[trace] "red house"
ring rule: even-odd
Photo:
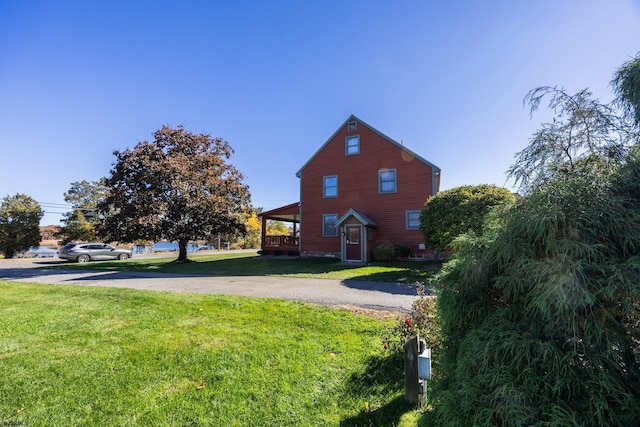
[[[399,242],[409,245],[414,256],[422,257],[426,254],[419,219],[420,214],[425,202],[439,190],[440,169],[436,166],[356,117],[351,115],[338,129],[302,167],[296,174],[300,180],[300,202],[262,213],[263,229],[261,254],[298,254],[304,256],[339,256],[343,261],[364,262],[371,260],[374,248],[384,242]],[[268,236],[267,229],[268,218],[293,223],[292,236]]]

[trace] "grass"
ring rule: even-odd
[[[415,425],[419,411],[404,405],[402,358],[384,352],[383,339],[388,326],[380,321],[343,311],[301,303],[263,299],[140,291],[124,289],[39,285],[0,281],[0,425],[60,426],[79,425],[123,426],[243,426],[247,425],[308,426],[335,425]]]
[[[198,255],[188,255],[192,262],[180,264],[173,262],[176,258],[176,254],[158,257],[144,258],[133,258],[127,261],[107,261],[78,264],[64,264],[55,268],[91,269],[133,271],[148,271],[169,273],[240,276],[247,275],[264,276],[268,275],[298,277],[310,277],[343,280],[363,280],[383,282],[414,283],[422,284],[438,265],[432,262],[376,263],[365,265],[341,263],[337,258],[274,258],[257,256],[256,252],[229,252],[229,253]]]

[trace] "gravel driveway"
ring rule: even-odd
[[[417,286],[405,284],[346,280],[307,279],[271,276],[210,276],[117,271],[81,271],[70,268],[63,270],[53,270],[38,268],[47,265],[58,265],[66,261],[22,259],[24,260],[0,260],[0,279],[47,284],[116,287],[156,291],[234,295],[253,297],[262,297],[302,301],[331,306],[352,306],[381,311],[409,311],[417,293]]]

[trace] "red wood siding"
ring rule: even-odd
[[[352,208],[364,213],[379,226],[374,230],[374,241],[370,243],[370,249],[385,241],[395,241],[410,244],[413,252],[418,252],[418,245],[423,242],[422,232],[418,230],[406,230],[406,210],[421,210],[425,202],[433,193],[433,174],[432,167],[396,145],[377,132],[358,121],[357,131],[348,132],[346,123],[300,172],[301,186],[301,251],[306,252],[332,252],[339,253],[341,249],[341,237],[322,237],[323,214],[337,214],[339,218]],[[378,194],[378,171],[385,168],[396,169],[396,193],[388,194]],[[323,198],[323,176],[338,175],[338,197],[330,198]],[[349,135],[360,135],[360,153],[355,155],[345,155],[345,137]]]

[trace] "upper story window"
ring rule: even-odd
[[[347,131],[356,131],[357,129],[357,123],[355,120],[353,121],[348,122],[347,127]]]
[[[360,150],[360,139],[359,135],[356,135],[352,136],[347,136],[345,140],[346,151],[346,155],[350,155],[359,154]]]
[[[396,169],[383,169],[378,172],[379,193],[394,193],[397,191],[396,176]]]
[[[334,237],[338,235],[338,226],[337,228],[338,214],[323,214],[323,236],[328,237]]]
[[[418,230],[421,228],[420,225],[420,219],[421,211],[419,210],[410,210],[406,211],[406,229],[409,230]]]
[[[323,197],[338,197],[338,178],[337,174],[332,176],[325,176],[323,179]]]

